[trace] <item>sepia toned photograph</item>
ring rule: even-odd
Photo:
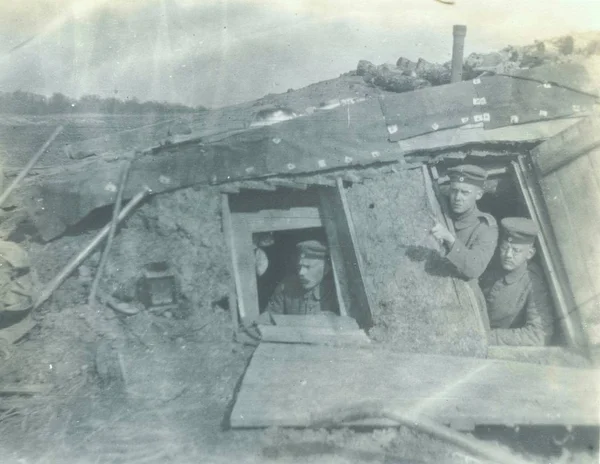
[[[600,5],[596,0],[371,0],[4,0],[0,9],[0,464],[596,464],[600,463]]]

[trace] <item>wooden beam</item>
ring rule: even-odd
[[[236,275],[236,286],[238,298],[238,305],[241,322],[246,325],[256,320],[259,316],[258,293],[256,277],[256,268],[254,250],[254,246],[252,240],[252,232],[246,220],[238,214],[232,214],[232,230],[233,244],[235,252],[233,256],[237,270]]]
[[[276,186],[270,184],[266,181],[243,180],[245,181],[238,181],[235,185],[240,189],[259,190],[270,191],[276,191]]]
[[[359,326],[353,318],[346,316],[329,316],[325,314],[301,315],[286,315],[272,314],[271,316],[278,327],[286,326],[301,327],[312,327],[329,328],[340,331],[345,330],[358,330]]]
[[[371,309],[371,300],[364,282],[364,267],[359,250],[351,215],[346,198],[342,180],[338,178],[336,182],[336,188],[324,188],[320,190],[320,202],[323,224],[327,233],[332,263],[341,287],[340,291],[343,302],[349,316],[355,319],[361,328],[370,328],[373,324]]]
[[[339,345],[347,345],[362,346],[370,344],[370,340],[364,332],[358,329],[352,330],[336,330],[329,327],[291,326],[276,326],[258,325],[263,343],[294,343],[305,344],[328,345],[338,346]]]
[[[261,210],[255,212],[239,213],[234,213],[234,215],[244,221],[248,226],[251,233],[273,231],[299,229],[306,228],[321,227],[322,223],[320,213],[318,207],[294,207],[286,210],[281,209]]]
[[[596,116],[591,116],[585,118],[555,135],[531,150],[531,154],[535,163],[543,176],[554,170],[555,170],[600,145],[600,117]],[[565,151],[565,147],[569,147],[569,150]]]
[[[239,269],[235,258],[236,248],[233,233],[233,227],[228,195],[223,193],[221,196],[221,211],[222,225],[224,236],[230,256],[228,269],[230,273],[228,298],[232,321],[232,327],[234,334],[238,332],[239,326],[239,309],[236,288],[241,288],[241,277],[239,273]]]
[[[234,184],[224,184],[222,185],[217,186],[217,187],[220,192],[224,194],[230,194],[234,193],[235,194],[239,193],[239,188]]]
[[[550,288],[566,341],[569,346],[583,346],[582,331],[575,326],[571,309],[575,307],[574,302],[569,300],[560,282],[567,277],[558,275],[558,267],[553,263],[560,262],[560,255],[556,246],[550,246],[549,239],[553,236],[551,225],[546,221],[540,205],[536,200],[536,195],[525,174],[526,165],[521,155],[518,163],[512,161],[511,165],[522,197],[527,207],[530,216],[537,224],[539,228],[538,240],[541,250],[542,265],[550,284]]]
[[[307,184],[288,179],[278,178],[269,178],[264,181],[274,186],[283,187],[293,189],[302,190],[306,190]]]
[[[46,393],[51,389],[51,386],[47,384],[7,384],[0,386],[0,396],[15,395],[20,395],[29,396]]]

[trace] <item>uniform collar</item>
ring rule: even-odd
[[[525,262],[518,268],[512,271],[505,274],[504,276],[504,280],[506,284],[510,285],[520,280],[527,271],[527,262]]]
[[[459,215],[453,215],[454,229],[460,230],[474,225],[479,222],[479,218],[480,212],[476,206],[474,208],[466,212]]]

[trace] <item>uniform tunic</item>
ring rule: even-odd
[[[490,343],[500,345],[544,345],[548,343],[553,331],[553,321],[551,299],[540,268],[533,263],[525,263],[520,267],[508,273],[501,269],[494,269],[485,273],[480,282],[483,294],[486,300],[491,330],[490,335]]]
[[[468,280],[480,278],[493,256],[497,245],[498,237],[498,227],[494,217],[475,208],[471,211],[455,218],[454,223],[456,238],[455,243],[447,251],[446,258],[451,262],[462,277]]]
[[[335,288],[331,278],[325,278],[319,285],[306,292],[299,282],[297,276],[288,276],[277,287],[267,306],[266,311],[277,314],[290,314],[295,315],[318,314],[322,311],[328,311],[338,314],[339,312]]]

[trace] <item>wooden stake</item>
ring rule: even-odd
[[[128,159],[125,163],[122,169],[119,184],[118,191],[113,210],[113,214],[108,234],[107,242],[102,254],[91,288],[88,300],[88,304],[91,305],[95,302],[98,286],[104,270],[116,231],[119,220],[119,214],[121,207],[123,193],[127,180],[130,169],[132,165],[132,160]]]
[[[31,159],[14,180],[11,184],[0,196],[0,208],[6,200],[15,189],[30,171],[51,144],[62,131],[64,126],[58,126],[55,130],[51,136]]]

